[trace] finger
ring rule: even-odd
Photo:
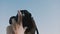
[[[18,24],[20,24],[20,11],[18,11]]]
[[[22,14],[20,10],[20,20],[22,23]]]
[[[13,30],[16,31],[19,27],[20,26],[16,23],[15,22],[12,26]]]
[[[18,11],[18,23],[20,21],[20,17],[19,10]]]
[[[23,28],[22,21],[22,14],[20,9],[20,26],[22,26]]]
[[[12,19],[12,24],[16,23],[15,19]]]
[[[16,27],[13,23],[12,28],[14,32],[16,31]]]
[[[23,27],[22,21],[21,23],[20,21],[20,26]]]
[[[15,19],[12,19],[12,24],[13,22],[12,26],[13,30],[16,30],[16,23]]]
[[[22,23],[22,15],[20,11],[18,11],[18,21],[19,25],[21,21]]]

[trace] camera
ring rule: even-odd
[[[23,28],[26,27],[27,27],[26,32],[25,30],[25,34],[28,34],[28,32],[31,34],[35,34],[35,31],[37,31],[37,34],[39,34],[37,27],[33,18],[31,14],[32,13],[30,13],[26,10],[20,10],[22,14],[22,22]],[[10,17],[9,22],[9,24],[12,24],[12,19],[15,19],[17,23],[18,19],[18,14],[15,16]]]

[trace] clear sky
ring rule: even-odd
[[[13,16],[17,14],[17,10],[21,9],[25,9],[32,13],[32,15],[34,18],[37,26],[40,34],[60,34],[60,0],[0,0],[0,34],[6,34],[6,28],[9,24],[9,20],[10,16]]]

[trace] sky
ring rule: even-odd
[[[15,16],[17,14],[17,10],[19,10],[23,9],[24,10],[25,9],[29,11],[32,15],[33,16],[35,21],[40,34],[60,34],[60,0],[0,0],[0,33],[2,34],[6,34],[6,27],[9,26],[9,19],[11,16]]]

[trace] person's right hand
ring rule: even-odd
[[[27,28],[23,28],[22,21],[22,14],[19,10],[18,12],[18,21],[16,22],[15,20],[15,22],[12,26],[13,30],[15,34],[24,34],[24,33],[26,29]]]

